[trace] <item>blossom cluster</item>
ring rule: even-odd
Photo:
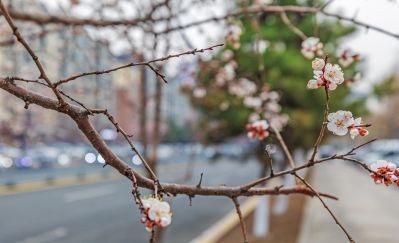
[[[313,59],[316,56],[321,56],[324,54],[323,49],[323,44],[324,43],[320,42],[320,39],[316,37],[309,37],[302,42],[302,47],[301,52],[305,58],[309,59]]]
[[[253,113],[249,117],[249,124],[263,119],[267,119],[271,125],[273,125],[276,129],[281,130],[288,122],[288,116],[281,113],[281,107],[279,103],[280,95],[275,91],[270,91],[264,90],[257,95],[245,97],[243,101],[245,106],[250,109],[253,109]]]
[[[372,172],[370,175],[374,180],[375,183],[378,184],[384,183],[387,186],[389,186],[395,183],[395,184],[399,186],[399,169],[394,163],[388,162],[384,160],[379,160],[374,163],[370,165],[370,170],[372,170]]]
[[[347,67],[351,65],[354,61],[359,61],[360,57],[360,55],[356,53],[355,53],[350,49],[346,49],[340,54],[339,58],[339,62],[343,67]]]
[[[239,25],[235,24],[231,24],[228,28],[226,36],[227,42],[228,43],[235,49],[239,49],[241,45],[240,44],[240,36],[242,33],[242,29]]]
[[[314,75],[314,79],[310,80],[306,86],[310,89],[316,89],[322,86],[326,86],[329,90],[334,90],[336,89],[338,85],[342,84],[344,81],[344,74],[340,66],[337,64],[325,63],[327,62],[323,59],[317,58],[313,60],[312,65]]]
[[[144,198],[142,200],[144,211],[145,216],[141,219],[141,222],[146,226],[146,230],[148,231],[152,231],[154,226],[159,226],[164,227],[168,226],[171,222],[171,218],[172,214],[170,210],[170,206],[169,204],[158,197],[148,196],[150,197]]]
[[[242,101],[243,106],[251,110],[252,110],[247,127],[251,127],[251,123],[262,120],[268,120],[276,129],[280,130],[288,123],[288,116],[284,114],[281,114],[281,107],[279,103],[280,95],[275,91],[271,91],[267,85],[260,87],[253,81],[245,77],[237,77],[236,70],[238,68],[238,64],[234,59],[234,52],[228,48],[220,54],[223,65],[216,71],[215,80],[213,84],[214,88],[226,90],[229,94],[235,96]],[[200,87],[195,87],[193,90],[193,96],[196,98],[205,98],[206,94],[206,90]],[[221,111],[225,111],[231,106],[228,100],[222,102],[219,107]],[[259,140],[259,136],[249,136]],[[252,134],[257,134],[256,132]]]
[[[366,125],[362,124],[362,120],[360,117],[355,119],[350,111],[346,111],[340,110],[334,113],[330,113],[327,118],[328,122],[327,125],[327,129],[333,133],[334,134],[339,136],[343,136],[347,134],[349,132],[350,135],[352,139],[353,139],[360,135],[361,136],[365,136],[369,134],[368,130],[364,128],[365,126]]]
[[[257,91],[257,87],[255,83],[252,81],[246,78],[241,78],[236,82],[232,82],[228,84],[228,90],[230,94],[235,95],[241,98],[243,98],[252,95]]]
[[[221,86],[225,85],[226,83],[235,79],[236,75],[235,69],[237,68],[238,64],[233,60],[228,61],[223,67],[219,69],[215,77],[216,85]],[[228,57],[223,57],[226,58]]]
[[[265,120],[259,120],[252,123],[250,123],[246,125],[247,133],[248,137],[255,139],[263,140],[269,136],[268,127],[269,129],[269,123]]]
[[[356,72],[353,76],[345,81],[345,84],[349,87],[350,87],[354,84],[359,82],[362,78],[362,76],[360,72]]]

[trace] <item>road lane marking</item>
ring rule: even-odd
[[[111,186],[101,186],[103,187],[99,187],[90,189],[86,189],[67,193],[64,194],[64,198],[65,202],[69,203],[78,201],[91,199],[108,195],[115,193],[115,187]]]
[[[47,243],[54,242],[59,239],[67,236],[67,229],[63,227],[59,227],[55,229],[38,235],[27,238],[24,240],[16,242],[18,243]]]

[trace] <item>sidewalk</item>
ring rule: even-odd
[[[314,167],[312,185],[319,191],[331,193],[339,197],[339,201],[325,200],[327,204],[332,210],[339,220],[352,236],[356,242],[363,243],[373,243],[377,242],[392,243],[398,243],[398,224],[397,219],[399,215],[399,191],[396,186],[386,187],[383,185],[375,185],[373,181],[366,171],[355,167],[347,162],[339,161],[332,161],[321,165]],[[320,203],[317,198],[308,198],[306,203],[305,210],[301,232],[297,243],[327,243],[348,242],[347,238],[329,214]]]

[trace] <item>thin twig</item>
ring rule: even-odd
[[[118,132],[122,135],[129,145],[131,149],[140,159],[144,165],[146,169],[154,181],[155,185],[155,186],[159,186],[161,191],[163,191],[163,189],[160,183],[158,178],[147,162],[138,150],[130,139],[131,135],[127,134],[124,130],[118,123],[115,119],[107,110],[93,109],[89,111],[96,114],[101,114],[105,115],[108,119],[114,126]]]
[[[248,15],[252,15],[262,13],[280,13],[284,12],[289,13],[289,12],[303,14],[317,14],[319,13],[328,16],[347,21],[354,23],[355,25],[362,26],[368,29],[371,29],[375,31],[380,32],[386,35],[399,39],[399,33],[394,33],[376,26],[356,20],[353,18],[345,17],[338,14],[330,13],[325,11],[325,6],[321,6],[321,8],[315,7],[309,7],[290,5],[283,6],[273,5],[269,5],[267,6],[261,6],[242,8],[236,11],[232,12],[219,16],[215,16],[182,25],[178,25],[170,28],[165,29],[156,33],[157,34],[164,34],[169,32],[181,30],[204,24],[206,23],[223,21],[232,17],[236,17]]]
[[[133,62],[110,69],[99,71],[88,72],[77,74],[61,80],[53,84],[56,86],[63,84],[82,77],[94,75],[100,75],[113,72],[122,69],[130,67],[139,66],[146,66],[150,68],[153,72],[163,80],[166,82],[165,77],[165,76],[160,73],[160,72],[151,65],[152,63],[161,62],[174,58],[177,58],[186,55],[194,55],[197,53],[202,53],[206,51],[213,50],[214,48],[223,46],[225,44],[218,44],[206,48],[198,49],[196,48],[192,50],[183,52],[176,54],[172,54],[165,57],[163,57],[151,60],[152,61],[133,63]]]
[[[240,223],[240,225],[242,233],[244,239],[244,243],[248,243],[246,227],[245,224],[240,207],[240,205],[236,197],[233,197],[231,198],[235,206],[237,215],[238,215]]]
[[[201,186],[203,178],[203,172],[201,172],[200,177],[200,179],[197,185],[197,188],[201,188]]]
[[[354,152],[360,148],[376,141],[377,139],[375,138],[373,139],[372,139],[355,147],[353,148],[345,154],[344,155],[344,156],[353,155],[354,155]]]
[[[315,193],[316,197],[318,197],[321,202],[326,209],[328,211],[335,221],[345,233],[351,243],[354,243],[353,239],[347,231],[337,219],[336,217],[328,207],[320,196],[306,180],[300,176],[295,171],[290,174],[292,174],[305,184],[307,188],[308,188]],[[271,127],[282,147],[285,154],[289,161],[292,168],[293,169],[295,169],[295,163],[290,152],[287,147],[284,140],[283,139],[277,129],[276,130],[273,126]],[[328,114],[329,108],[329,98],[328,89],[326,86],[326,112],[325,119],[326,119]],[[314,164],[314,160],[313,159],[309,161],[308,165],[310,165],[310,166]],[[318,141],[317,146],[321,143],[319,142]],[[324,134],[324,131],[322,131],[321,134]],[[323,124],[323,128],[325,126],[324,122]],[[321,139],[319,135],[320,140],[321,142]],[[317,147],[316,148],[315,150],[317,151]]]
[[[61,105],[65,105],[65,102],[61,95],[53,84],[48,77],[43,67],[43,66],[38,57],[30,46],[27,42],[22,36],[10,15],[2,0],[0,0],[0,9],[8,24],[17,40],[19,41],[29,54],[33,60],[40,73],[40,79],[44,79],[53,92],[56,96],[58,100]]]
[[[273,132],[275,133],[276,137],[280,144],[286,156],[291,167],[291,168],[295,168],[295,162],[287,146],[278,129],[277,129],[271,124],[270,126]]]
[[[280,14],[281,18],[285,24],[286,24],[289,29],[297,35],[303,40],[306,40],[308,37],[298,28],[291,22],[286,13],[287,12],[281,12]]]
[[[313,147],[313,150],[312,155],[309,161],[312,162],[314,161],[318,151],[319,146],[322,141],[327,125],[327,118],[329,114],[330,106],[329,107],[330,100],[329,91],[327,86],[324,86],[326,97],[325,108],[322,126],[318,137]],[[326,64],[327,62],[328,58],[326,55],[325,60]]]
[[[71,101],[74,102],[80,106],[88,112],[88,114],[92,115],[93,114],[90,109],[83,104],[83,103],[69,95],[63,91],[59,89],[58,88],[58,92],[67,98]],[[104,166],[106,165],[105,163]]]

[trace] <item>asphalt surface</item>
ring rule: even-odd
[[[140,217],[137,209],[130,194],[131,186],[127,180],[119,180],[108,182],[104,182],[25,193],[7,196],[0,196],[0,243],[48,243],[52,242],[63,243],[108,243],[131,242],[135,243],[148,242],[149,236],[139,221]],[[166,229],[163,242],[170,243],[186,243],[197,236],[234,208],[230,200],[225,198],[205,197],[194,197],[191,207],[187,196],[179,196],[171,199],[171,204],[173,212],[173,221],[171,226]],[[191,178],[186,183],[197,184],[201,172],[204,172],[203,185],[237,185],[255,179],[258,174],[258,166],[255,162],[241,163],[224,160],[214,164],[205,164],[192,168]],[[176,170],[160,177],[162,181],[172,182],[181,181],[186,173],[187,168],[177,168]]]
[[[0,175],[0,185],[5,184],[11,184],[25,182],[41,180],[62,178],[66,177],[83,175],[95,173],[108,173],[114,171],[109,167],[103,168],[102,164],[97,163],[90,165],[84,165],[80,167],[66,168],[43,168],[45,169],[15,170],[3,171]]]
[[[0,185],[5,184],[11,184],[23,182],[40,180],[61,178],[73,176],[77,176],[94,173],[106,173],[114,171],[111,167],[107,167],[103,168],[103,164],[96,162],[92,164],[82,162],[80,163],[75,163],[74,167],[69,167],[65,168],[61,167],[53,167],[37,169],[18,169],[14,168],[5,170],[0,167]],[[171,164],[182,163],[186,161],[197,160],[207,160],[199,157],[191,157],[184,154],[179,153],[178,156],[174,156],[167,159],[161,161],[161,165],[166,165]],[[140,168],[144,167],[141,164]],[[78,167],[76,164],[80,164]]]

